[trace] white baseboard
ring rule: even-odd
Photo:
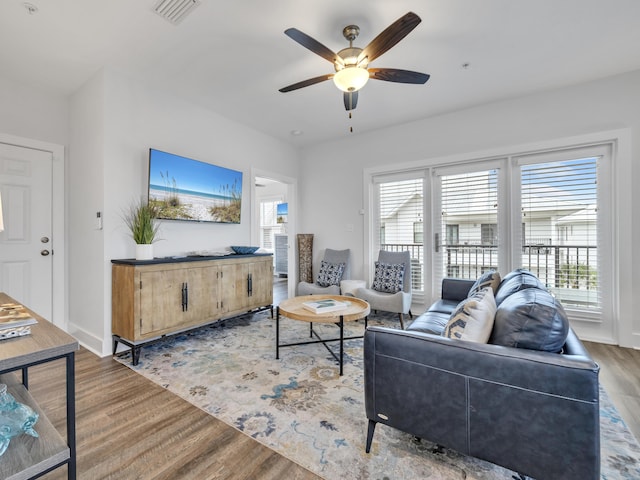
[[[76,338],[83,347],[100,357],[110,356],[111,352],[109,351],[105,353],[105,347],[103,343],[103,339],[88,332],[78,325],[69,322],[67,328],[69,334]]]

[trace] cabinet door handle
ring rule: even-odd
[[[248,274],[248,291],[247,289],[248,296],[252,296],[252,274]]]
[[[181,304],[183,312],[188,310],[188,289],[186,281],[185,283],[182,283],[182,288],[181,292],[182,296],[182,304]]]

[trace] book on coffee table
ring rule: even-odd
[[[334,311],[337,311],[348,308],[349,304],[345,302],[342,302],[331,299],[326,299],[310,302],[304,302],[303,305],[304,308],[313,312],[317,314],[326,313]]]

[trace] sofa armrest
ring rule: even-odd
[[[469,292],[475,281],[473,280],[453,278],[443,278],[442,283],[442,288],[441,299],[459,302],[467,298]]]

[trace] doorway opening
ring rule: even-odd
[[[289,184],[271,178],[256,176],[255,180],[256,218],[257,222],[256,229],[258,233],[258,243],[261,248],[273,254],[274,270],[274,304],[287,297],[289,270],[289,209],[288,194]]]

